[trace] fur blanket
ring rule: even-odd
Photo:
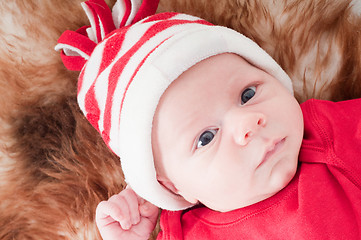
[[[94,221],[94,214],[97,203],[122,190],[124,183],[119,161],[106,147],[99,135],[88,123],[82,115],[76,103],[76,84],[77,74],[67,71],[64,67],[57,52],[53,50],[58,37],[66,29],[74,30],[83,25],[88,24],[80,5],[81,0],[44,1],[40,0],[15,0],[0,2],[0,179],[0,239],[100,239]],[[253,39],[280,63],[293,80],[297,99],[302,102],[310,98],[340,100],[361,97],[361,1],[357,0],[328,1],[324,0],[281,0],[277,1],[261,0],[222,0],[218,1],[196,0],[161,0],[158,11],[179,11],[199,16],[215,24],[224,25],[234,29]],[[109,7],[113,5],[115,0],[108,0]]]

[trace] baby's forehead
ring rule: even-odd
[[[173,125],[168,129],[175,128],[179,125],[192,129],[192,126],[198,125],[200,121],[205,120],[204,116],[211,117],[218,114],[222,114],[225,105],[229,105],[229,101],[235,101],[235,98],[239,95],[239,91],[248,84],[248,79],[243,77],[244,72],[254,71],[254,67],[241,57],[235,54],[226,53],[214,56],[206,59],[196,64],[183,73],[174,81],[170,85],[161,97],[160,101],[157,108],[156,115],[162,116],[161,124]],[[210,113],[207,111],[212,108],[216,112]],[[202,123],[199,124],[206,124],[206,122]]]

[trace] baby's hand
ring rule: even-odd
[[[140,198],[133,190],[128,187],[118,194],[114,195],[107,201],[103,201],[98,204],[96,211],[96,223],[101,235],[104,240],[124,239],[129,240],[147,240],[155,227],[158,216],[158,208],[152,204]]]

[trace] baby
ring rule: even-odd
[[[63,34],[56,49],[63,49],[63,60],[68,68],[81,71],[79,78],[78,98],[79,104],[86,117],[100,133],[107,144],[120,158],[128,188],[98,205],[96,219],[98,227],[103,239],[148,239],[158,218],[158,207],[162,208],[160,239],[360,239],[361,187],[360,141],[361,125],[358,117],[361,112],[359,100],[337,103],[312,100],[300,106],[292,95],[292,82],[275,61],[252,41],[240,34],[224,27],[214,26],[203,20],[183,14],[169,13],[154,15],[134,23],[132,18],[141,18],[150,13],[149,0],[136,4],[130,9],[118,10],[128,6],[116,3],[112,17],[101,0],[94,0],[84,4],[93,26],[89,28]],[[101,12],[97,6],[103,6]]]
[[[181,75],[169,86],[160,99],[154,118],[152,132],[152,142],[154,159],[158,181],[172,192],[181,196],[193,205],[199,202],[214,210],[225,212],[244,207],[261,201],[275,194],[287,185],[296,172],[298,157],[303,131],[302,113],[300,107],[290,92],[275,78],[250,64],[238,55],[227,53],[211,57],[196,64]],[[135,222],[135,227],[142,226],[139,231],[152,232],[158,211],[148,204],[149,210],[144,212],[143,206],[139,208],[141,200],[129,189],[113,197],[109,201],[101,203],[98,208],[97,222],[104,239],[119,239],[119,237],[107,237],[113,227],[110,223],[114,223],[118,229],[114,233],[122,229],[130,229],[131,224]],[[148,229],[139,222],[142,217],[148,218]]]

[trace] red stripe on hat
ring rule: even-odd
[[[121,47],[123,43],[125,35],[129,28],[129,27],[121,29],[122,35],[118,36],[110,37],[105,43],[103,51],[101,63],[96,77],[96,80],[106,67],[107,67],[113,62]],[[95,128],[99,131],[99,125],[98,121],[99,121],[101,112],[95,95],[95,81],[94,81],[86,94],[85,99],[87,99],[84,106],[87,113],[87,119],[89,115],[92,120],[88,119]],[[83,80],[79,84],[83,85]]]
[[[152,15],[156,12],[159,2],[159,0],[143,0],[142,4],[139,9],[132,22],[133,23],[135,23],[148,16]]]
[[[121,27],[125,26],[126,23],[130,15],[132,6],[131,1],[132,0],[123,0],[123,1],[125,5],[125,11],[124,16],[121,22],[119,27],[121,28]]]
[[[143,23],[144,23],[155,21],[164,20],[168,20],[173,17],[177,15],[179,15],[179,13],[173,12],[166,12],[164,13],[160,13],[149,17],[144,20]]]
[[[172,12],[166,12],[164,13],[160,13],[149,17],[145,19],[142,23],[146,23],[154,21],[162,21],[166,20],[171,21],[188,21],[185,23],[196,23],[206,25],[215,25],[203,19],[191,20],[174,19],[170,19],[178,15],[180,15],[180,13]]]
[[[101,72],[113,62],[120,50],[123,44],[125,37],[126,34],[130,27],[128,26],[129,27],[124,27],[117,31],[120,33],[116,33],[117,37],[113,35],[106,41],[104,49],[101,63],[99,72],[101,73]]]
[[[113,97],[116,86],[120,76],[125,67],[128,63],[131,58],[143,45],[157,34],[173,26],[183,24],[194,23],[207,24],[207,25],[211,24],[205,21],[199,21],[185,20],[173,19],[175,20],[161,21],[154,24],[148,29],[137,43],[122,56],[112,68],[110,75],[109,73],[108,92],[104,113],[104,130],[102,134],[108,138],[110,134],[111,124],[111,113]],[[122,103],[126,93],[126,91],[123,96]],[[133,79],[130,79],[129,85]],[[145,59],[141,60],[145,62]],[[135,72],[134,75],[135,76],[137,72]],[[106,142],[107,144],[110,142]],[[159,46],[158,45],[155,49]]]
[[[84,3],[91,9],[96,25],[96,29],[98,42],[102,41],[101,36],[101,30],[100,23],[103,27],[104,32],[104,36],[105,36],[114,30],[115,30],[115,26],[113,20],[111,11],[107,4],[102,0],[88,0],[88,1]]]
[[[89,90],[86,94],[85,99],[86,99],[85,102],[86,113],[86,117],[93,127],[99,132],[99,124],[98,124],[100,117],[100,111],[98,102],[95,96],[95,91],[94,86],[95,82],[94,82]]]

